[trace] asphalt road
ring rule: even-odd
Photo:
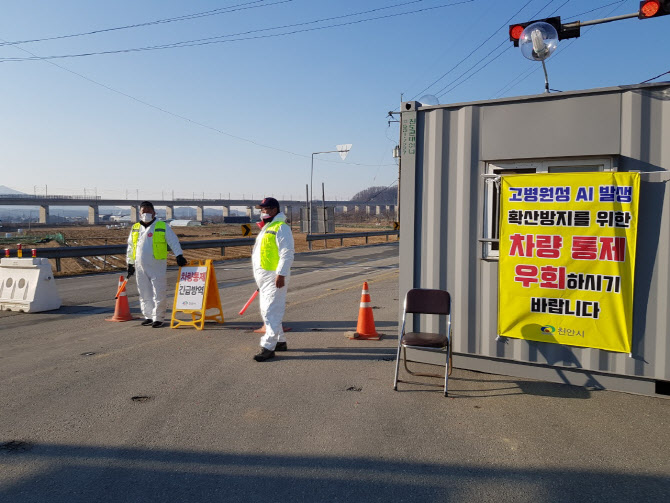
[[[118,277],[110,274],[57,280],[65,306],[52,313],[0,313],[0,502],[290,501],[425,501],[484,502],[667,501],[670,490],[669,400],[455,370],[450,383],[450,398],[444,398],[438,388],[401,383],[399,393],[392,390],[398,311],[398,246],[393,243],[298,255],[289,287],[286,324],[289,351],[264,364],[252,361],[260,337],[251,331],[261,325],[257,303],[242,318],[236,314],[255,288],[248,261],[229,261],[215,265],[226,322],[203,330],[140,327],[138,322],[110,323]],[[369,281],[377,330],[386,334],[382,341],[352,341],[342,335],[356,326],[362,281]],[[129,291],[132,311],[139,314],[134,284]]]

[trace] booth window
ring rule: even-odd
[[[514,162],[495,162],[487,163],[484,179],[485,197],[484,201],[483,244],[483,259],[497,260],[499,256],[499,245],[500,199],[499,184],[500,176],[507,174],[538,173],[558,173],[581,172],[616,171],[611,158],[595,158],[593,159],[571,159]]]

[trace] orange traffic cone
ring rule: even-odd
[[[380,340],[383,334],[377,333],[375,326],[371,304],[371,300],[368,288],[368,283],[364,281],[361,297],[357,327],[356,332],[346,332],[344,335],[351,339],[372,340]]]
[[[124,280],[124,276],[120,276],[116,300],[114,317],[106,319],[106,321],[111,321],[118,322],[129,321],[135,319],[130,312],[125,286],[128,280]]]

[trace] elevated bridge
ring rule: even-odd
[[[111,206],[130,207],[130,217],[132,222],[138,221],[139,211],[139,206],[144,199],[104,199],[99,196],[33,195],[22,195],[10,194],[0,196],[0,206],[37,206],[39,210],[39,222],[44,224],[49,223],[50,206],[80,206],[88,207],[88,223],[94,225],[99,223],[99,207],[104,206]],[[179,206],[196,207],[196,220],[203,221],[205,207],[220,207],[224,217],[229,216],[230,207],[246,207],[247,215],[251,216],[255,205],[260,201],[256,199],[204,199],[186,198],[184,199],[151,199],[156,208],[165,208],[167,220],[174,218],[174,208]],[[397,206],[372,204],[354,201],[326,200],[325,206],[334,208],[338,212],[363,211],[367,214],[380,214],[384,212],[397,214]],[[286,213],[290,212],[291,208],[301,208],[307,205],[306,201],[290,200],[280,201],[282,211]],[[324,201],[313,200],[314,207],[323,205]]]

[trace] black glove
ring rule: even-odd
[[[135,271],[135,266],[132,264],[128,264],[127,273],[127,279],[134,275]]]
[[[179,267],[183,267],[187,265],[187,261],[184,257],[183,255],[178,255],[176,258],[177,263]]]

